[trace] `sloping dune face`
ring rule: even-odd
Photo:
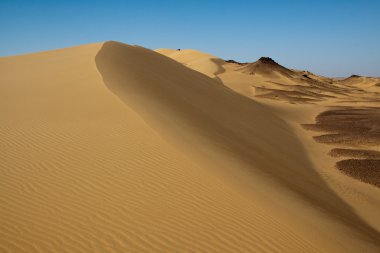
[[[283,252],[377,252],[379,248],[377,232],[355,215],[354,211],[330,191],[310,164],[301,146],[289,127],[267,108],[233,92],[215,80],[185,67],[166,57],[146,49],[113,42],[108,42],[34,54],[0,59],[0,134],[1,138],[0,219],[0,251],[9,252]]]
[[[225,64],[224,60],[210,54],[204,53],[196,50],[186,49],[182,50],[182,49],[175,50],[169,49],[157,49],[155,51],[166,56],[184,64],[186,66],[202,73],[212,78],[216,78],[218,74],[220,74],[224,72],[222,65]]]

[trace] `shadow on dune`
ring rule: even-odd
[[[211,58],[211,61],[218,67],[217,71],[214,72],[215,78],[213,78],[222,83],[223,83],[221,79],[217,76],[220,74],[221,74],[225,72],[225,68],[224,70],[223,66],[225,63],[225,61],[221,59],[217,58]]]
[[[380,239],[379,232],[374,229],[358,217],[352,208],[339,198],[327,185],[313,168],[300,142],[286,123],[277,117],[266,107],[236,93],[212,79],[198,72],[192,70],[171,59],[147,49],[114,42],[106,42],[96,57],[96,65],[107,87],[112,92],[135,111],[150,125],[154,125],[156,130],[165,138],[169,136],[175,136],[176,141],[183,143],[190,148],[207,158],[209,154],[205,142],[216,147],[225,155],[243,162],[250,167],[252,176],[258,170],[276,181],[284,187],[292,191],[302,198],[315,208],[334,218],[360,234],[362,239],[379,246]]]

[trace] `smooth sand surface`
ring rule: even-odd
[[[294,76],[267,77],[261,73],[254,74],[241,72],[240,67],[213,56],[192,50],[161,50],[157,52],[116,42],[107,42],[19,56],[0,58],[0,134],[1,138],[0,159],[0,252],[379,252],[380,248],[380,193],[380,189],[331,169],[337,159],[327,154],[330,148],[313,140],[313,132],[302,128],[301,124],[313,123],[314,118],[325,109],[327,103],[339,103],[355,96],[365,103],[376,104],[375,95],[366,95],[349,81],[337,81],[332,87],[318,83],[317,87],[324,96],[313,98],[318,104],[304,103],[314,88],[297,87],[299,80],[307,80],[300,71]],[[256,95],[255,88],[267,89],[262,95],[273,92],[288,100]],[[365,86],[377,93],[376,83],[366,80]],[[302,93],[295,101],[292,91],[296,88]],[[354,95],[340,94],[345,87],[353,91]]]

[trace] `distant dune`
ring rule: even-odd
[[[0,221],[0,252],[354,252],[380,252],[380,188],[368,178],[368,173],[357,173],[356,164],[376,164],[370,175],[377,175],[378,149],[368,144],[378,139],[379,121],[378,115],[380,80],[375,78],[355,77],[339,80],[318,76],[309,72],[289,69],[266,57],[252,63],[241,64],[194,50],[149,49],[112,41],[18,56],[0,58],[0,134],[1,138]],[[326,144],[313,134],[337,134],[352,137],[353,132],[342,128],[342,121],[366,129],[368,140],[362,145],[340,146],[337,141]],[[357,125],[353,120],[358,114],[368,120]],[[351,115],[343,119],[326,115],[340,115],[343,111]]]

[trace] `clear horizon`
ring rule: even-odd
[[[290,68],[307,70],[322,75],[334,77],[344,77],[354,74],[368,76],[380,76],[380,20],[378,16],[380,9],[380,1],[293,1],[273,1],[269,3],[261,1],[178,1],[167,0],[163,1],[143,1],[67,1],[63,2],[39,1],[0,1],[0,27],[1,31],[0,56],[5,56],[29,53],[103,41],[114,40],[143,46],[151,49],[164,48],[189,48],[206,52],[225,59],[252,62],[263,56],[271,57],[280,64]]]

